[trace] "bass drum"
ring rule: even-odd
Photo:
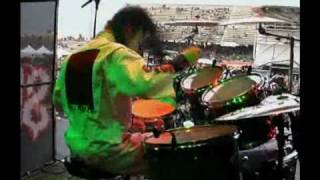
[[[150,175],[152,180],[213,180],[238,180],[240,179],[237,137],[237,130],[235,126],[228,126],[218,125],[214,126],[210,125],[202,126],[195,126],[191,128],[181,128],[175,129],[162,133],[159,138],[148,138],[145,143],[146,157],[150,170]]]

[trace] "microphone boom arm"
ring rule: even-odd
[[[80,7],[83,8],[93,1],[94,0],[89,0]]]

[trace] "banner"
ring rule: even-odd
[[[47,162],[53,160],[54,147],[52,106],[51,95],[53,80],[55,42],[56,22],[56,1],[29,2],[25,1],[20,3],[21,9],[21,35],[20,68],[21,72],[20,83],[20,111],[21,145],[21,175],[27,171],[31,171],[41,167]]]

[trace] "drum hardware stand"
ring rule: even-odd
[[[292,132],[293,146],[295,149],[299,149],[297,147],[296,141],[295,143],[296,137],[298,135],[297,128],[299,119],[298,118],[299,115],[297,113],[291,112],[292,113],[288,113],[288,115],[290,119],[290,127]],[[299,102],[299,101],[295,99],[295,101]]]
[[[224,80],[228,79],[232,77],[231,70],[227,67],[225,67],[225,72],[226,70],[225,75],[223,79]]]
[[[177,142],[176,141],[176,137],[174,133],[170,131],[165,131],[163,132],[168,132],[172,137],[171,144],[174,148],[175,147]],[[163,133],[157,129],[154,127],[153,126],[152,131],[153,133],[155,138],[159,138],[161,133]]]
[[[215,58],[212,62],[211,68],[212,66],[212,68],[216,67],[217,60]]]
[[[290,160],[294,159],[297,159],[297,156],[298,154],[296,150],[294,150],[294,151],[287,155],[283,158],[283,161],[286,165]]]
[[[174,133],[175,132],[168,131],[167,132],[171,134],[172,140],[171,141],[171,145],[175,148],[177,144],[176,137]]]
[[[259,24],[259,28],[258,30],[260,34],[268,36],[272,36],[274,37],[286,39],[290,41],[290,58],[289,75],[289,93],[293,92],[292,91],[293,75],[293,71],[294,55],[294,42],[297,41],[301,41],[298,39],[294,38],[294,36],[285,36],[274,34],[268,33],[262,26],[260,22]]]
[[[161,131],[160,131],[153,126],[152,125],[152,129],[151,130],[155,138],[158,138],[160,135]]]
[[[94,26],[93,37],[97,36],[96,35],[96,25],[97,13],[100,1],[100,0],[94,0],[94,1],[95,1],[95,13]],[[87,5],[92,2],[93,0],[92,0],[88,0],[86,3],[81,6],[81,8],[83,8]]]
[[[294,152],[298,152],[297,153],[295,157],[296,158],[299,160],[301,166],[301,161],[304,161],[301,158],[301,147],[300,132],[298,127],[299,125],[300,116],[300,112],[298,111],[296,112],[292,112],[287,114],[289,115],[291,124],[290,125],[292,136],[292,143],[294,151]]]
[[[252,66],[249,66],[247,70],[247,75],[251,75],[252,73]]]
[[[286,179],[287,177],[286,168],[290,163],[293,160],[297,159],[297,155],[298,155],[297,151],[294,150],[287,155],[286,151],[287,147],[285,144],[286,140],[285,132],[285,128],[289,126],[288,125],[287,122],[284,122],[285,120],[282,113],[273,118],[273,122],[275,126],[276,126],[278,130],[278,134],[276,138],[278,145],[278,149],[277,168],[277,172],[279,179]]]

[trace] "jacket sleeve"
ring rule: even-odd
[[[175,92],[173,88],[173,82],[174,74],[172,73],[154,72],[156,71],[146,72],[143,67],[145,62],[141,56],[129,49],[121,48],[111,54],[111,59],[106,61],[105,70],[106,76],[109,81],[115,86],[117,90],[124,94],[128,96],[139,96],[145,98],[175,98]]]

